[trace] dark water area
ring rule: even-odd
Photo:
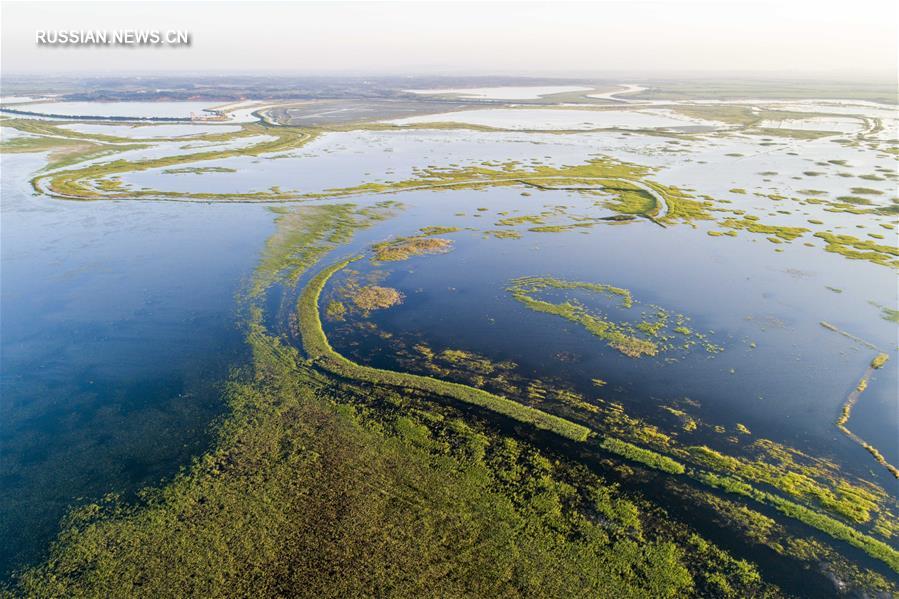
[[[2,159],[2,245],[0,321],[0,536],[0,571],[6,579],[12,570],[41,558],[57,533],[59,522],[69,508],[115,492],[130,500],[138,489],[172,476],[210,443],[210,426],[225,410],[221,391],[230,369],[248,359],[242,332],[236,327],[235,297],[256,265],[261,247],[273,230],[273,215],[262,206],[184,204],[144,202],[62,202],[32,195],[28,176],[43,164],[40,156],[4,155]]]
[[[369,261],[353,263],[364,277],[376,273],[379,284],[397,288],[406,296],[402,305],[371,313],[368,320],[409,347],[423,342],[436,352],[447,348],[476,352],[495,362],[513,361],[522,376],[562,382],[585,396],[620,402],[630,414],[657,422],[664,406],[678,406],[707,424],[720,425],[733,432],[737,422],[751,429],[753,438],[767,438],[839,464],[844,471],[876,480],[893,491],[896,483],[872,461],[867,452],[839,433],[834,424],[842,405],[876,352],[820,325],[823,320],[867,340],[892,356],[886,367],[876,373],[852,415],[851,428],[880,449],[890,462],[899,459],[897,431],[895,326],[883,320],[878,309],[868,302],[895,305],[895,276],[889,269],[794,244],[777,253],[765,237],[748,235],[726,240],[711,240],[702,228],[683,226],[662,229],[644,220],[621,225],[600,224],[584,232],[524,233],[522,239],[486,239],[477,231],[465,230],[443,236],[454,239],[455,250],[443,255],[415,257],[407,261],[372,265]],[[555,292],[554,300],[574,297],[595,311],[632,320],[653,304],[688,318],[687,326],[725,349],[712,354],[699,347],[662,352],[656,357],[628,358],[577,324],[554,315],[534,312],[512,298],[507,289],[514,278],[524,276],[543,276],[613,285],[630,290],[637,304],[630,310],[609,310],[609,301],[579,292]],[[578,199],[562,193],[541,194],[541,203],[520,198],[515,190],[494,189],[488,192],[429,194],[391,225],[390,233],[406,236],[427,225],[490,228],[499,211],[517,208],[520,214],[539,212],[543,204],[577,206]],[[386,368],[402,369],[389,344],[371,331],[324,322],[335,349],[360,362]],[[691,443],[715,445],[715,439],[685,436]],[[592,384],[594,377],[608,382],[600,391]],[[333,290],[342,284],[339,275],[328,288]],[[844,289],[838,294],[828,290],[827,285]],[[477,206],[490,206],[487,212],[474,211]]]

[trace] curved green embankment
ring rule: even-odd
[[[264,135],[274,139],[266,139],[247,147],[223,149],[213,149],[192,153],[168,155],[159,158],[131,161],[121,159],[82,167],[40,174],[32,179],[32,185],[35,190],[58,198],[83,200],[148,198],[161,199],[177,198],[184,200],[207,200],[225,197],[238,200],[282,200],[286,194],[278,190],[250,193],[226,194],[190,193],[121,189],[116,181],[108,178],[106,188],[93,184],[105,178],[154,169],[243,156],[256,156],[297,149],[316,137],[317,133],[306,129],[264,126],[255,124],[246,125],[238,132],[222,135],[222,141],[255,135]]]
[[[356,256],[329,266],[313,277],[302,292],[298,306],[300,331],[306,353],[328,370],[345,377],[372,383],[379,383],[411,388],[446,396],[479,406],[577,441],[586,441],[591,433],[589,428],[493,394],[483,390],[426,376],[390,371],[361,365],[349,360],[332,349],[323,330],[318,307],[318,302],[324,286],[333,274],[360,258]]]
[[[310,358],[327,370],[347,378],[377,384],[384,384],[414,389],[445,396],[476,405],[577,441],[584,442],[596,436],[589,428],[474,387],[425,376],[379,369],[358,364],[341,355],[331,347],[322,327],[318,304],[325,285],[334,274],[362,257],[356,256],[333,264],[323,269],[306,285],[298,301],[298,321],[304,349]],[[681,463],[660,453],[611,437],[602,437],[597,446],[605,450],[654,469],[677,475],[685,475],[703,484],[746,497],[773,507],[782,513],[821,531],[838,540],[846,542],[884,563],[894,571],[899,572],[899,553],[889,545],[835,519],[799,504],[760,490],[735,477],[718,475],[698,469],[688,469]]]

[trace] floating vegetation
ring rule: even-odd
[[[879,368],[883,368],[883,365],[887,363],[890,358],[887,354],[880,353],[873,357],[875,358],[871,362],[871,368],[877,369]]]
[[[809,231],[809,228],[769,225],[758,222],[758,218],[753,218],[749,215],[741,219],[725,219],[719,224],[722,226],[770,236],[769,240],[779,244],[783,241],[791,241],[796,239]]]
[[[615,299],[623,310],[634,307],[634,301],[629,290],[605,284],[563,280],[550,277],[523,277],[513,280],[508,290],[514,298],[532,310],[556,315],[581,325],[591,334],[606,341],[610,347],[629,357],[654,356],[660,351],[674,348],[664,331],[676,332],[691,338],[686,347],[701,343],[706,352],[715,353],[723,349],[710,343],[704,335],[692,331],[684,325],[686,318],[680,314],[673,317],[668,311],[651,306],[652,317],[644,313],[644,319],[635,324],[625,321],[615,322],[599,313],[594,313],[575,299],[554,303],[536,298],[538,294],[547,290],[564,290],[585,291]]]
[[[347,308],[342,302],[334,300],[328,303],[326,310],[326,316],[332,320],[343,320],[347,312]]]
[[[356,306],[367,312],[380,309],[385,309],[402,303],[404,296],[397,290],[393,288],[370,285],[357,289],[351,297]]]
[[[888,513],[895,516],[885,503],[891,500],[888,494],[879,487],[865,481],[854,482],[841,475],[835,465],[766,439],[758,439],[747,447],[752,457],[735,457],[705,446],[680,446],[674,437],[661,432],[654,426],[627,414],[621,405],[599,401],[602,424],[597,429],[609,432],[619,439],[642,444],[670,456],[683,465],[687,475],[703,482],[775,507],[786,515],[800,520],[834,537],[851,543],[899,571],[899,553],[878,540],[818,511],[822,508],[840,518],[846,518],[856,523],[870,523],[873,514]],[[696,430],[698,423],[681,410],[663,406],[664,410],[676,416],[683,423],[692,421],[689,432]],[[792,500],[753,487],[749,482],[760,484],[791,496]],[[724,426],[716,425],[712,428],[719,434],[727,434]],[[795,503],[798,501],[809,502],[811,506]]]
[[[498,239],[520,239],[522,235],[520,232],[513,230],[486,230],[482,233],[486,237],[492,237]]]
[[[447,234],[457,232],[463,230],[459,227],[447,226],[428,226],[420,229],[421,233],[426,236]]]
[[[375,261],[384,262],[403,261],[415,256],[444,253],[452,250],[453,240],[424,236],[415,237],[401,237],[393,240],[377,243],[372,246]]]
[[[895,268],[899,267],[899,260],[895,259],[899,256],[899,247],[878,244],[869,240],[863,240],[850,235],[825,232],[818,232],[813,235],[826,242],[825,250],[829,252],[838,253],[849,259],[864,260],[872,263]]]
[[[535,299],[531,296],[545,287],[567,289],[578,288],[600,293],[618,296],[623,307],[629,308],[633,305],[629,291],[611,286],[589,283],[571,282],[548,278],[529,277],[515,280],[509,290],[515,299],[526,305],[529,309],[556,315],[580,324],[592,334],[606,341],[610,346],[627,356],[636,358],[645,355],[655,356],[658,352],[658,346],[654,341],[637,337],[631,325],[614,323],[599,316],[590,314],[584,306],[568,301],[561,304],[555,304]]]
[[[862,197],[856,196],[844,195],[837,197],[837,201],[842,203],[856,205],[872,205],[873,203],[870,199]]]
[[[865,195],[883,195],[884,193],[883,191],[876,189],[864,187],[854,187],[850,190],[852,194]]]

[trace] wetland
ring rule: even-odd
[[[195,593],[365,595],[386,587],[394,594],[592,596],[601,589],[621,596],[888,596],[899,592],[899,465],[896,318],[899,122],[894,103],[756,93],[734,96],[741,87],[707,95],[667,84],[545,82],[541,85],[385,85],[378,97],[258,98],[193,102],[48,102],[37,93],[0,115],[3,199],[2,488],[0,500],[5,588],[14,595],[45,596]],[[205,111],[220,120],[190,121],[190,114]]]

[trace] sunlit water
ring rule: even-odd
[[[741,232],[737,238],[710,238],[711,222],[661,228],[645,220],[559,233],[522,232],[522,239],[484,239],[480,230],[493,229],[503,210],[518,216],[565,204],[571,214],[606,216],[610,212],[577,193],[496,188],[354,197],[360,205],[390,198],[405,204],[395,217],[360,233],[339,255],[363,253],[370,243],[438,224],[474,229],[445,235],[456,242],[453,252],[391,264],[354,263],[363,274],[375,272],[407,296],[403,305],[371,314],[371,320],[397,342],[465,350],[516,363],[518,374],[574,388],[588,398],[620,402],[631,414],[657,423],[665,406],[689,407],[690,415],[730,430],[739,422],[753,433],[834,461],[844,470],[895,488],[866,452],[833,426],[842,403],[873,356],[871,351],[819,325],[826,320],[891,353],[887,367],[877,372],[852,416],[852,429],[898,463],[895,325],[882,320],[879,306],[896,306],[894,271],[795,243],[776,246],[762,236]],[[256,263],[265,240],[273,231],[273,214],[262,205],[148,202],[61,202],[34,196],[27,180],[44,162],[34,154],[2,157],[2,469],[0,473],[0,532],[6,540],[0,562],[4,570],[41,557],[68,507],[113,491],[127,495],[174,473],[209,443],[208,425],[224,411],[219,387],[231,367],[246,360],[234,299]],[[883,192],[869,197],[874,205],[888,205],[896,191],[893,180],[861,180],[859,176],[896,168],[891,156],[825,139],[803,140],[715,132],[681,143],[637,132],[599,132],[570,135],[460,131],[395,131],[326,134],[300,149],[273,156],[204,161],[191,166],[225,168],[236,172],[166,173],[164,168],[123,175],[124,185],[165,191],[247,193],[278,187],[303,192],[412,178],[418,168],[516,160],[521,165],[572,166],[603,155],[658,168],[651,178],[725,200],[770,224],[801,226],[816,218],[837,232],[859,236],[885,231],[869,216],[828,212],[821,206],[757,196],[775,193],[797,198],[812,189],[834,199],[862,186]],[[513,277],[541,275],[627,287],[638,301],[684,315],[724,351],[713,356],[700,349],[638,360],[625,357],[571,322],[526,310],[505,291]],[[391,342],[339,323],[324,323],[336,349],[362,363],[401,369]],[[574,126],[598,115],[638,114],[634,126],[696,125],[670,112],[486,110],[488,121],[565,113],[557,126]],[[173,142],[121,153],[120,157],[135,160],[203,150],[211,144]],[[214,147],[241,147],[265,139],[257,136]],[[76,125],[83,133],[111,130],[109,125]],[[577,296],[592,309],[607,309],[585,294]],[[92,114],[108,113],[107,105],[91,105]],[[340,274],[326,290],[327,297],[343,279]],[[179,132],[210,130],[179,125]],[[689,442],[715,444],[700,435]],[[159,116],[169,109],[151,103]],[[129,128],[136,136],[151,128]],[[591,379],[608,381],[597,390]]]
[[[27,179],[43,162],[40,155],[3,155],[2,160],[2,324],[0,400],[0,535],[3,539],[0,566],[4,571],[40,556],[57,530],[59,519],[70,506],[113,492],[129,494],[172,474],[209,443],[208,425],[223,409],[220,386],[230,369],[245,359],[241,332],[237,330],[234,297],[256,263],[259,249],[272,230],[272,216],[264,207],[123,202],[63,202],[33,196]]]

